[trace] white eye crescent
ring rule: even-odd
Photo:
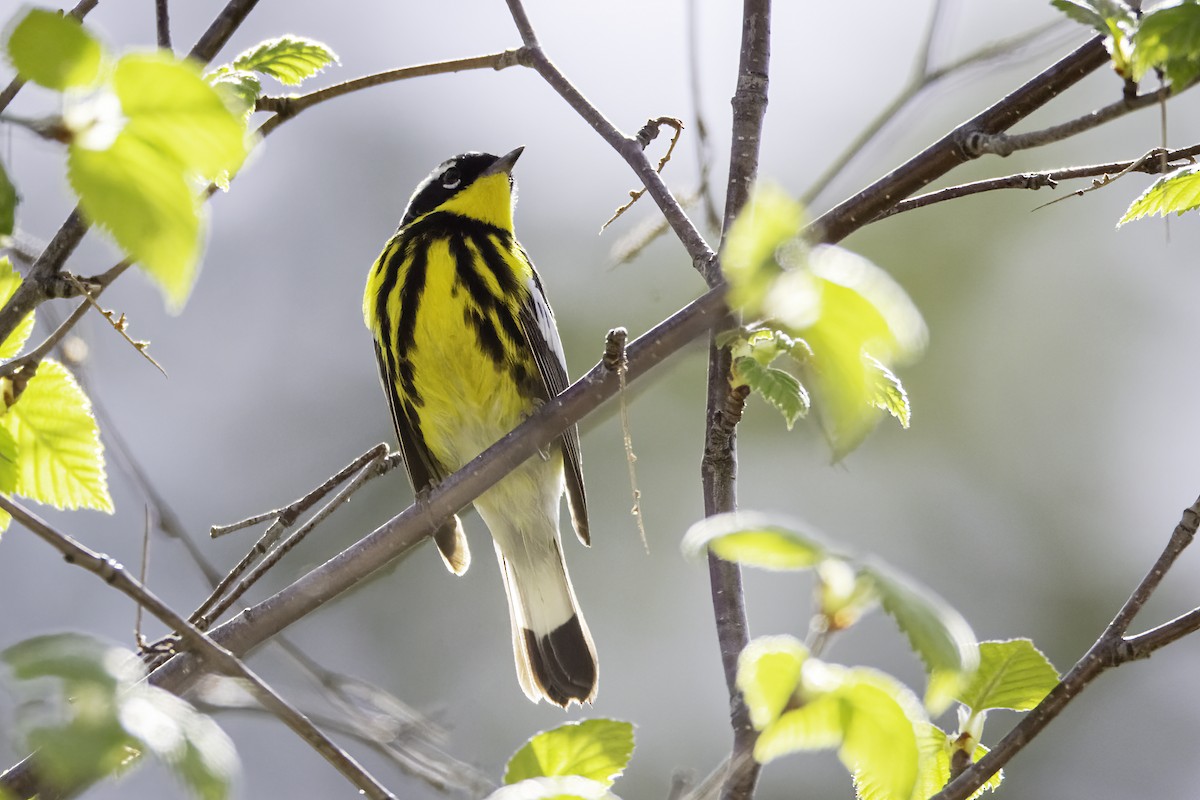
[[[451,167],[442,174],[442,188],[450,190],[457,188],[461,182],[461,176],[459,171],[456,167]]]

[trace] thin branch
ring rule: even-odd
[[[48,355],[87,312],[91,305],[85,300],[76,308],[74,312],[34,349],[25,354],[0,364],[0,378],[10,378],[23,371],[39,364]]]
[[[771,0],[743,0],[741,45],[735,92],[732,99],[731,147],[722,230],[722,248],[733,222],[744,206],[757,179],[763,126],[768,100],[771,24]],[[721,786],[721,800],[749,800],[754,794],[761,768],[753,753],[757,735],[736,681],[738,657],[750,641],[740,566],[709,553],[708,562],[711,594],[719,650],[727,686],[733,742],[728,767]],[[716,330],[710,332],[706,403],[706,421],[703,456],[700,468],[705,517],[732,511],[737,509],[737,464],[736,431],[750,389],[731,385],[731,351],[716,344]],[[723,276],[716,270],[705,275],[710,285],[723,285]],[[732,315],[725,319],[724,328],[737,322]]]
[[[1103,633],[1053,690],[982,758],[970,766],[929,800],[964,800],[975,792],[1045,728],[1076,697],[1099,675],[1126,662],[1150,655],[1145,647],[1147,640],[1162,647],[1183,635],[1183,631],[1200,627],[1200,609],[1168,623],[1173,628],[1169,633],[1147,632],[1148,640],[1137,637],[1126,639],[1124,635],[1136,615],[1141,611],[1173,564],[1194,539],[1200,522],[1200,498],[1183,512],[1183,514],[1163,551]]]
[[[698,24],[698,0],[688,0],[686,5],[687,23],[687,45],[690,94],[698,140],[696,150],[699,178],[699,186],[697,190],[703,208],[706,225],[714,232],[719,229],[720,221],[711,190],[712,148],[702,104],[702,82],[700,72],[701,59]]]
[[[879,215],[878,219],[963,197],[996,190],[1013,189],[1036,190],[1046,187],[1055,188],[1060,181],[1104,176],[1129,171],[1151,174],[1163,174],[1195,161],[1200,154],[1200,144],[1171,151],[1154,151],[1154,158],[1146,158],[1028,173],[1022,173],[949,187],[924,194],[902,201]]]
[[[694,267],[703,275],[708,276],[718,272],[715,254],[675,199],[648,159],[636,138],[625,135],[592,104],[583,95],[549,59],[539,45],[520,0],[506,0],[510,12],[525,44],[522,50],[521,64],[532,68],[615,150],[620,154],[643,183],[692,259]]]
[[[155,0],[156,39],[158,47],[168,50],[172,49],[170,29],[169,6],[169,0]]]
[[[661,126],[665,125],[672,128],[674,132],[665,154],[661,157],[655,168],[655,172],[661,175],[663,169],[670,160],[676,146],[682,134],[684,127],[683,122],[675,117],[656,117],[648,121],[639,132],[636,138],[644,149],[658,136]],[[599,232],[603,233],[612,223],[627,211],[646,193],[647,189],[643,188],[629,192],[629,200],[617,209],[609,219],[603,223]]]
[[[1005,157],[1017,151],[1042,146],[1075,136],[1137,110],[1164,102],[1167,98],[1184,92],[1189,86],[1173,92],[1171,87],[1163,87],[1155,91],[1122,99],[1075,119],[1037,131],[1011,135],[1000,132],[989,134],[979,133],[965,140],[964,146],[969,154],[976,157],[986,154],[994,154]]]
[[[85,547],[72,538],[60,532],[17,503],[0,494],[0,508],[12,515],[15,520],[59,551],[68,562],[85,568],[141,605],[165,624],[178,631],[186,645],[215,670],[244,681],[258,702],[282,721],[309,744],[366,796],[386,800],[395,797],[334,743],[317,730],[308,719],[293,708],[232,653],[219,645],[168,606],[134,578],[115,560]]]
[[[349,80],[299,96],[263,96],[257,101],[256,110],[271,112],[275,115],[264,122],[257,130],[258,135],[266,136],[283,122],[320,103],[360,90],[408,79],[479,69],[502,70],[520,63],[522,49],[515,49],[490,54],[410,66],[372,74]]]

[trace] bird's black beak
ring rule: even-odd
[[[523,151],[524,147],[523,145],[500,157],[483,171],[481,177],[502,173],[506,173],[510,174],[513,167]]]

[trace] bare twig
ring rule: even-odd
[[[1047,202],[1034,207],[1033,212],[1038,210],[1075,197],[1081,197],[1088,193],[1092,192],[1110,185],[1120,178],[1131,172],[1137,171],[1141,167],[1148,162],[1155,163],[1160,167],[1162,163],[1161,158],[1165,151],[1160,148],[1154,148],[1128,166],[1113,175],[1105,174],[1093,180],[1091,186],[1086,188],[1077,190],[1068,195]]]
[[[771,0],[744,0],[740,57],[732,109],[731,151],[722,232],[722,247],[734,220],[747,202],[757,177],[763,125],[768,99],[771,22]],[[738,656],[750,641],[740,566],[723,560],[709,552],[708,560],[711,594],[719,648],[730,701],[730,720],[734,741],[721,789],[721,800],[749,800],[754,794],[761,766],[752,756],[757,735],[736,682]],[[736,427],[741,418],[749,387],[732,387],[730,349],[717,346],[715,329],[710,335],[706,400],[707,404],[704,450],[700,469],[706,517],[737,510],[736,484],[737,470]],[[711,283],[724,281],[720,273],[705,276]],[[737,322],[731,316],[725,320],[726,327]]]
[[[169,11],[169,0],[155,0],[156,39],[158,47],[168,50],[172,47],[171,41]]]
[[[522,50],[514,49],[491,54],[424,64],[389,70],[353,79],[298,96],[266,96],[259,98],[255,110],[271,112],[275,115],[265,121],[257,130],[260,135],[266,136],[283,122],[312,107],[328,100],[368,88],[408,79],[479,69],[492,69],[497,71],[519,64],[521,60]]]
[[[128,333],[128,321],[123,311],[119,317],[114,319],[114,312],[101,307],[96,301],[93,291],[75,276],[67,274],[65,276],[70,283],[74,284],[79,293],[85,298],[85,302],[93,306],[112,327],[120,335],[141,355],[154,366],[166,377],[166,370],[148,353],[149,341],[134,340]]]
[[[901,202],[877,217],[879,219],[958,198],[995,190],[1012,189],[1036,190],[1045,187],[1055,188],[1060,181],[1102,176],[1127,171],[1134,171],[1149,174],[1162,174],[1188,163],[1195,163],[1196,156],[1200,156],[1200,144],[1163,153],[1161,158],[1131,160],[1012,175],[954,186],[920,195]]]
[[[689,0],[686,5],[687,23],[687,42],[689,73],[689,83],[695,128],[697,133],[697,146],[696,150],[699,176],[699,186],[696,192],[701,200],[706,226],[715,233],[720,227],[720,217],[717,211],[711,188],[712,148],[702,104],[702,82],[700,70],[701,61],[698,25],[698,0]]]
[[[1163,102],[1167,98],[1183,92],[1190,86],[1173,91],[1170,87],[1162,87],[1156,91],[1120,100],[1072,120],[1047,128],[1022,134],[1008,134],[1001,132],[986,134],[981,132],[964,139],[964,148],[969,156],[976,157],[986,154],[995,154],[1004,157],[1021,150],[1042,146],[1067,139],[1140,109]]]
[[[1053,690],[986,755],[966,769],[930,800],[963,800],[971,795],[1044,729],[1076,697],[1099,675],[1126,662],[1149,656],[1151,652],[1200,627],[1200,608],[1139,636],[1126,637],[1129,626],[1153,594],[1172,565],[1193,540],[1200,522],[1200,498],[1184,511],[1165,548],[1103,633]]]
[[[319,524],[348,500],[367,481],[388,471],[397,461],[387,458],[387,446],[381,443],[365,453],[320,487],[281,511],[272,524],[241,562],[225,576],[209,597],[190,618],[195,623],[205,629],[246,592]],[[274,544],[298,516],[317,502],[351,473],[354,478],[310,519],[276,548]],[[234,583],[259,555],[265,556],[261,564],[235,586]]]
[[[85,568],[147,609],[165,624],[178,631],[186,645],[217,671],[241,679],[260,703],[306,741],[366,796],[385,800],[395,797],[352,758],[312,725],[309,720],[293,708],[251,670],[237,657],[189,623],[136,580],[115,560],[85,547],[72,538],[60,532],[9,498],[0,495],[0,508],[9,513],[16,521],[59,551],[68,562]]]
[[[648,121],[636,137],[644,149],[649,143],[657,137],[661,126],[665,125],[672,128],[674,132],[666,152],[655,168],[656,173],[661,174],[664,167],[669,161],[683,131],[684,126],[681,120],[670,117],[658,117]],[[621,216],[630,208],[646,193],[647,189],[643,188],[629,192],[630,199],[615,211],[613,215],[601,226],[600,233],[607,229],[609,225]]]
[[[620,327],[609,331],[602,363],[608,368],[617,372],[620,381],[619,390],[620,415],[624,446],[633,501],[631,513],[635,518],[641,541],[645,552],[649,554],[648,543],[640,500],[641,494],[636,472],[637,457],[633,449],[631,428],[628,411],[628,400],[626,392],[626,375],[628,366],[625,350],[627,339],[627,329]]]

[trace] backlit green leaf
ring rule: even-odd
[[[566,724],[534,736],[513,755],[507,767],[504,782],[510,784],[536,777],[579,776],[599,783],[607,788],[622,773],[632,755],[634,744],[633,727],[631,723],[608,719],[591,719]]]
[[[1165,216],[1173,212],[1179,215],[1200,207],[1200,166],[1189,166],[1158,178],[1136,199],[1132,202],[1128,210],[1118,223],[1118,227],[1134,220],[1151,215]]]
[[[1103,17],[1088,4],[1079,0],[1051,0],[1051,5],[1066,14],[1070,19],[1093,28],[1101,32],[1106,32],[1105,22]]]
[[[274,78],[285,85],[295,85],[318,73],[330,64],[338,62],[338,57],[326,44],[307,38],[293,35],[287,35],[265,41],[237,56],[232,63],[233,69],[258,72]]]
[[[227,68],[207,74],[205,78],[224,98],[227,104],[233,107],[244,118],[254,111],[258,99],[262,93],[261,83],[257,76],[251,72],[242,70],[233,70]]]
[[[4,342],[0,346],[0,360],[10,360],[19,354],[32,331],[35,319],[34,312],[30,312],[17,326]],[[0,307],[7,304],[22,282],[22,277],[13,267],[9,257],[0,257]]]
[[[702,556],[707,549],[725,560],[772,570],[791,570],[812,568],[829,550],[817,535],[801,532],[801,526],[787,518],[752,512],[730,512],[709,517],[691,526],[680,545],[684,554],[694,557]]]
[[[979,667],[969,684],[964,687],[958,695],[958,700],[976,712],[993,708],[1003,708],[1021,711],[1032,710],[1058,683],[1060,678],[1056,669],[1028,638],[1004,641],[988,641],[980,643],[980,656]]]
[[[1174,89],[1179,90],[1191,83],[1200,75],[1200,5],[1192,2],[1181,2],[1150,10],[1142,18],[1133,39],[1133,79],[1140,81],[1151,69],[1160,68]]]
[[[949,782],[953,744],[944,732],[932,724],[917,725],[918,735],[918,744],[922,754],[921,763],[921,773],[913,796],[914,800],[923,800],[936,794]],[[1004,777],[1002,769],[996,773],[978,790],[967,799],[973,800],[998,788]],[[973,761],[977,761],[988,752],[988,748],[979,745],[974,752]],[[873,800],[864,795],[861,800]]]
[[[112,512],[113,506],[108,490],[102,446],[90,402],[67,369],[57,362],[48,359],[43,361],[18,400],[0,420],[0,424],[7,428],[17,443],[18,451],[16,492],[25,497],[62,509],[89,508]]]
[[[909,690],[893,678],[874,670],[826,664],[810,658],[805,661],[801,671],[800,706],[786,711],[761,732],[755,746],[755,757],[761,764],[790,753],[837,747],[839,758],[853,776],[860,795],[875,800],[912,800],[924,756],[918,744],[918,727],[928,723],[916,699]]]
[[[124,130],[108,150],[98,151],[72,146],[68,153],[68,177],[86,216],[111,234],[121,248],[139,263],[164,294],[171,310],[181,309],[194,284],[201,247],[203,225],[198,195],[175,161],[143,140]]]
[[[777,720],[793,699],[799,684],[802,666],[808,655],[808,649],[794,636],[781,635],[759,637],[750,642],[739,655],[736,684],[748,709],[752,725],[760,731]]]
[[[778,758],[795,753],[835,749],[843,742],[846,723],[844,706],[837,694],[830,693],[812,697],[804,705],[786,711],[763,730],[755,741],[754,756],[759,763],[765,764]]]
[[[874,582],[882,607],[894,619],[930,673],[924,704],[935,714],[944,711],[961,689],[971,678],[979,664],[979,650],[976,638],[968,623],[958,612],[929,588],[883,565],[876,564],[863,567],[863,572]]]
[[[873,358],[867,357],[866,361],[869,367],[875,367],[875,394],[874,405],[878,408],[887,412],[897,419],[903,428],[908,428],[911,421],[911,410],[906,392],[898,377],[884,365]]]
[[[928,335],[923,319],[902,289],[883,271],[861,256],[833,246],[814,247],[808,259],[809,270],[785,273],[776,283],[764,305],[772,317],[781,321],[810,346],[813,356],[802,364],[803,383],[810,391],[835,457],[839,459],[857,447],[877,423],[881,396],[881,365],[888,369],[913,360],[923,351]],[[817,312],[814,318],[809,308],[813,291],[817,293]],[[801,315],[793,316],[792,310],[798,307]]]
[[[921,768],[922,753],[918,743],[918,726],[927,722],[916,699],[905,686],[884,673],[864,668],[854,668],[839,693],[848,716],[844,742],[838,755],[852,775],[859,796],[868,800],[912,800]]]
[[[797,238],[806,220],[806,215],[802,206],[777,187],[766,185],[757,189],[733,223],[721,255],[722,270],[729,284],[729,303],[750,318],[759,318],[762,303],[780,270],[777,260],[777,250]]]
[[[734,361],[734,380],[749,386],[751,390],[758,394],[782,415],[789,430],[797,419],[806,415],[809,408],[809,397],[807,391],[793,375],[781,369],[763,365],[753,357],[743,357]]]
[[[27,11],[15,24],[8,35],[6,48],[9,59],[21,77],[50,89],[60,90],[91,85],[98,80],[104,55],[102,45],[86,31],[78,20],[53,11],[33,8]]]
[[[246,157],[246,130],[243,121],[229,109],[219,93],[203,79],[197,67],[190,61],[176,59],[165,53],[132,53],[121,58],[114,69],[113,86],[127,120],[123,133],[135,138],[177,164],[184,177],[211,180],[223,171],[236,172]]]

